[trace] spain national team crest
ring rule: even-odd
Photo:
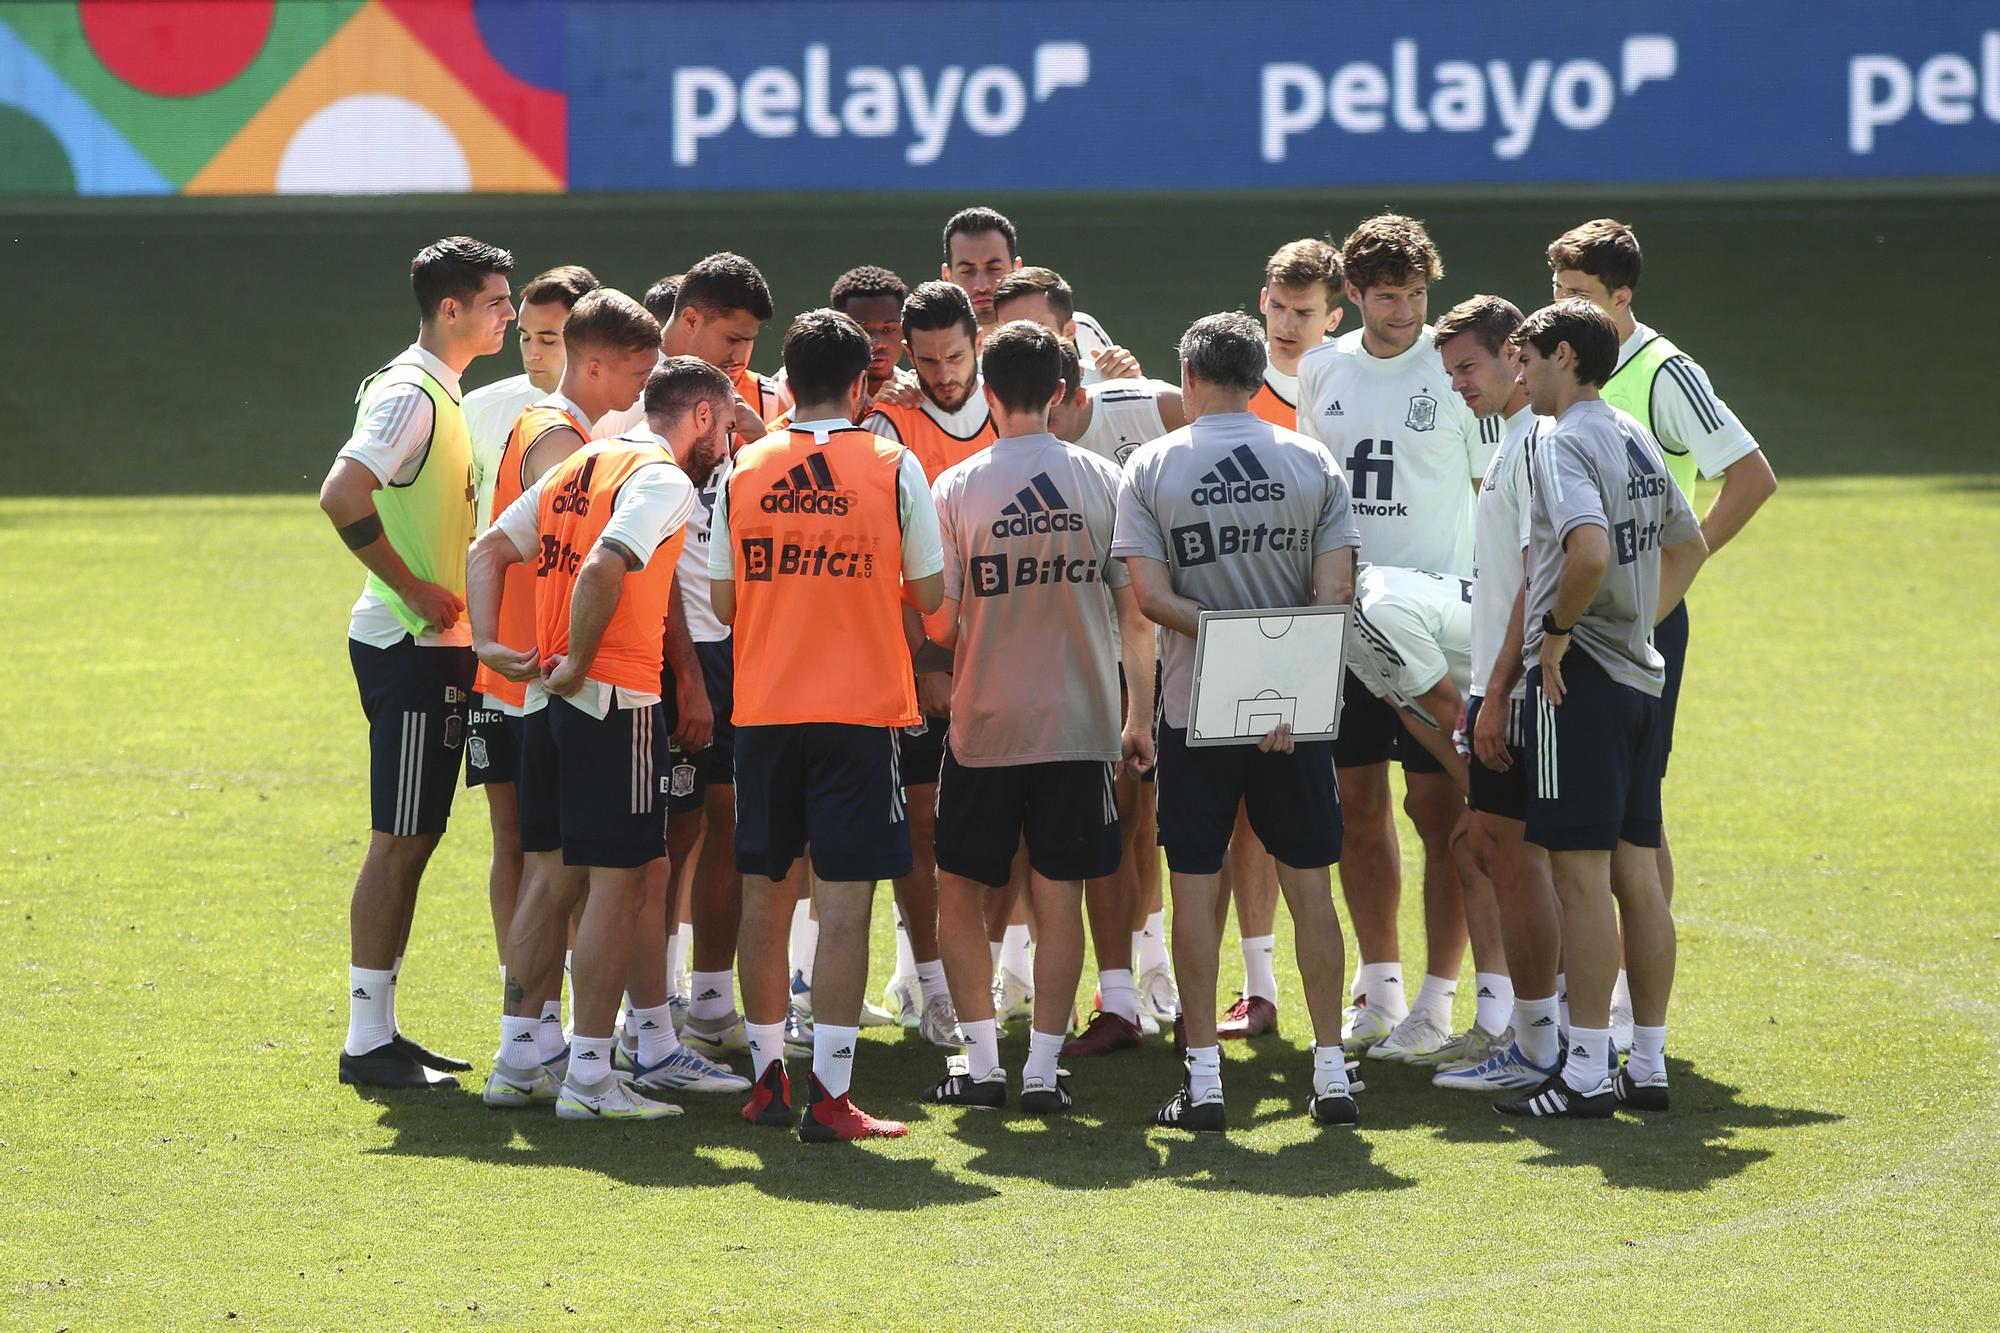
[[[1437,411],[1437,402],[1435,398],[1424,394],[1411,396],[1405,426],[1409,429],[1420,432],[1434,430]]]
[[[692,794],[695,788],[696,770],[694,765],[687,763],[680,763],[673,767],[670,779],[670,795],[676,798],[683,798]]]
[[[467,743],[467,758],[471,766],[482,770],[489,767],[489,759],[486,739],[480,736],[469,736]]]

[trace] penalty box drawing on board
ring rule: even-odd
[[[1257,743],[1277,725],[1291,725],[1296,742],[1329,741],[1338,735],[1351,606],[1337,606],[1201,612],[1198,624],[1187,744],[1197,746]]]

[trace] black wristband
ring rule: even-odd
[[[383,535],[383,526],[378,513],[371,510],[365,517],[337,529],[339,535],[350,550],[359,550],[371,544]]]
[[[1546,634],[1564,637],[1569,637],[1575,626],[1561,627],[1556,623],[1552,610],[1545,611],[1541,623],[1542,630]]]

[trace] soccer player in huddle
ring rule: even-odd
[[[648,1098],[649,1080],[627,1081],[613,1067],[614,1024],[648,890],[646,868],[665,853],[665,825],[657,798],[668,746],[658,691],[673,575],[695,494],[679,460],[721,447],[732,391],[708,365],[683,359],[659,368],[646,383],[647,402],[664,435],[640,432],[577,451],[522,492],[473,550],[471,612],[481,661],[510,678],[531,682],[520,772],[523,845],[532,869],[509,939],[509,971],[501,1051],[485,1097],[489,1104],[526,1106],[553,1100],[559,1118],[659,1119],[680,1108]],[[574,1036],[561,1087],[535,1057],[538,1016],[525,1001],[527,983],[553,974],[560,959],[562,927],[580,897],[574,968]],[[494,640],[504,573],[511,565],[534,562],[535,643],[524,650]],[[658,334],[653,318],[623,294],[605,292],[628,320],[651,336],[632,340],[641,356]]]
[[[1018,267],[1000,280],[993,290],[993,308],[998,322],[1022,319],[1043,325],[1076,344],[1084,328],[1075,309],[1073,291],[1058,273],[1043,266]],[[1137,378],[1142,374],[1138,360],[1122,348],[1106,348],[1080,353],[1081,383],[1088,386],[1113,378]]]
[[[727,251],[705,257],[678,279],[672,318],[662,325],[660,357],[691,355],[714,365],[730,378],[742,403],[736,427],[739,438],[753,439],[761,435],[764,423],[784,410],[776,381],[750,370],[749,361],[762,328],[774,313],[771,292],[762,274],[751,261]],[[628,408],[607,415],[597,426],[598,439],[622,434],[644,423],[643,405],[635,401]]]
[[[1498,434],[1489,435],[1450,386],[1426,320],[1429,289],[1443,274],[1442,259],[1420,221],[1386,213],[1364,221],[1343,241],[1341,259],[1346,295],[1360,313],[1362,327],[1305,353],[1299,364],[1299,431],[1323,444],[1342,465],[1351,486],[1363,561],[1462,577],[1472,575],[1473,501]],[[1387,1040],[1413,1012],[1403,988],[1397,927],[1401,869],[1386,764],[1399,759],[1406,777],[1405,808],[1423,841],[1427,966],[1410,1031],[1390,1043],[1394,1051],[1425,1034],[1448,1029],[1466,937],[1457,878],[1448,843],[1464,803],[1440,764],[1403,728],[1394,711],[1353,678],[1348,679],[1336,752],[1348,835],[1341,876],[1361,959],[1343,1035],[1354,1050]]]
[[[1651,434],[1630,415],[1602,401],[1600,390],[1616,369],[1620,338],[1612,320],[1588,301],[1570,298],[1536,312],[1514,335],[1532,408],[1555,422],[1530,441],[1523,659],[1527,669],[1526,749],[1534,766],[1525,837],[1548,851],[1562,908],[1562,941],[1570,1018],[1562,1068],[1531,1093],[1495,1104],[1504,1115],[1607,1118],[1621,1102],[1642,1110],[1667,1108],[1666,1019],[1675,966],[1675,929],[1659,876],[1661,774],[1667,733],[1662,704],[1666,664],[1653,639],[1656,624],[1683,598],[1707,554],[1701,527]],[[1630,1061],[1616,1069],[1609,1010],[1620,956],[1621,923],[1636,1025]]]
[[[1159,824],[1173,883],[1175,964],[1183,994],[1187,1069],[1183,1085],[1155,1116],[1156,1124],[1190,1130],[1221,1131],[1226,1125],[1215,1014],[1220,875],[1240,801],[1276,862],[1282,890],[1293,914],[1300,969],[1315,1035],[1310,1112],[1321,1123],[1350,1124],[1357,1120],[1341,1045],[1340,986],[1345,957],[1327,869],[1340,858],[1342,819],[1331,742],[1297,743],[1283,725],[1255,744],[1191,748],[1187,739],[1198,617],[1202,610],[1343,604],[1353,598],[1356,532],[1346,482],[1328,452],[1249,413],[1249,402],[1264,380],[1263,332],[1247,316],[1231,313],[1196,320],[1181,341],[1181,382],[1191,424],[1137,451],[1123,473],[1113,554],[1126,558],[1143,612],[1164,630],[1164,689],[1159,740]],[[1272,484],[1218,497],[1206,482],[1221,462]],[[1285,542],[1239,539],[1248,532],[1289,534]]]
[[[912,450],[854,427],[873,355],[867,335],[848,316],[822,309],[795,318],[784,340],[784,363],[796,405],[791,426],[741,450],[713,511],[710,590],[717,618],[734,628],[738,864],[745,880],[739,965],[756,1086],[743,1114],[756,1124],[795,1124],[783,1056],[788,994],[785,942],[797,895],[786,879],[808,846],[820,925],[815,959],[812,1075],[799,1135],[807,1142],[902,1135],[907,1126],[869,1116],[849,1094],[867,966],[870,905],[875,881],[911,874],[911,848],[895,732],[920,719],[903,618],[905,601],[922,613],[936,610],[942,599],[942,556],[929,484]]]
[[[1446,1060],[1433,1081],[1439,1087],[1492,1093],[1538,1087],[1555,1070],[1560,1054],[1557,980],[1560,964],[1560,930],[1547,853],[1524,840],[1530,766],[1523,745],[1522,704],[1526,688],[1521,659],[1522,524],[1528,443],[1539,423],[1519,376],[1520,354],[1511,337],[1523,321],[1518,308],[1496,296],[1476,296],[1455,306],[1435,323],[1435,342],[1455,390],[1481,420],[1499,418],[1504,434],[1483,480],[1475,515],[1475,564],[1471,608],[1471,681],[1462,730],[1469,742],[1467,834],[1471,852],[1492,887],[1514,1001],[1511,1022],[1498,1030],[1479,1018],[1471,1035],[1490,1046],[1483,1059],[1471,1048],[1456,1063]]]
[[[475,467],[470,436],[460,402],[459,378],[473,359],[499,351],[515,313],[508,280],[514,258],[501,248],[458,235],[419,251],[410,268],[421,323],[415,342],[359,385],[353,431],[323,481],[318,502],[344,543],[368,571],[363,592],[352,609],[348,633],[350,656],[370,737],[371,832],[350,907],[349,1025],[339,1064],[340,1082],[375,1087],[457,1086],[452,1074],[470,1063],[433,1052],[399,1032],[394,998],[423,872],[445,828],[458,779],[474,666],[465,608],[466,556],[476,517]]]
[[[1268,259],[1258,304],[1265,328],[1267,359],[1263,384],[1251,401],[1252,413],[1284,429],[1297,428],[1298,366],[1302,356],[1337,331],[1342,318],[1342,274],[1338,253],[1325,241],[1308,238],[1285,244]],[[1278,1031],[1277,986],[1274,968],[1275,914],[1279,893],[1274,864],[1240,809],[1227,867],[1228,897],[1235,901],[1246,976],[1237,1000],[1221,1017],[1217,1032],[1224,1040],[1249,1038]],[[1227,911],[1227,898],[1217,910]]]
[[[964,1073],[952,1072],[929,1093],[935,1103],[994,1107],[1006,1103],[1006,1075],[999,1065],[985,896],[1010,884],[1017,851],[1025,839],[1035,920],[1034,1007],[1020,1106],[1037,1114],[1067,1110],[1072,1100],[1057,1068],[1082,967],[1084,881],[1114,876],[1122,853],[1113,774],[1122,759],[1151,766],[1152,639],[1130,593],[1125,566],[1110,556],[1118,486],[1116,467],[1051,435],[1047,413],[1064,395],[1062,350],[1055,335],[1033,323],[1002,324],[986,341],[983,387],[999,437],[993,445],[946,471],[934,484],[944,556],[944,601],[924,622],[930,641],[954,649],[953,721],[937,785],[938,930],[968,1051]],[[1120,623],[1126,673],[1143,685],[1119,709]],[[1053,699],[1041,685],[1052,678],[1064,686]]]
[[[1005,216],[987,207],[970,207],[951,216],[944,230],[944,258],[939,277],[962,288],[970,300],[981,328],[991,328],[1001,321],[995,296],[1000,281],[1022,267],[1016,228]],[[1137,373],[1137,361],[1124,349],[1115,345],[1101,324],[1088,313],[1071,310],[1080,355],[1086,365],[1107,375]]]
[[[925,641],[913,619],[910,629],[922,719],[901,736],[903,776],[910,803],[913,871],[895,885],[898,916],[898,965],[884,1000],[908,1025],[912,1014],[926,1038],[940,1045],[955,1045],[956,1018],[937,941],[937,884],[933,849],[932,815],[950,713],[952,663],[949,651]],[[863,428],[903,444],[916,456],[929,482],[993,442],[996,428],[980,376],[980,329],[970,301],[961,289],[945,281],[921,283],[905,300],[900,316],[904,339],[921,395],[914,406],[880,400],[862,423]],[[902,953],[909,952],[907,974]]]
[[[1614,219],[1600,218],[1571,229],[1549,245],[1547,253],[1555,299],[1578,298],[1590,301],[1611,318],[1620,338],[1618,366],[1602,390],[1603,399],[1633,415],[1658,441],[1675,482],[1692,504],[1699,476],[1723,482],[1702,521],[1703,538],[1712,554],[1739,533],[1776,489],[1775,473],[1754,438],[1715,392],[1706,371],[1665,336],[1638,321],[1632,307],[1642,269],[1642,253],[1634,229]],[[1689,636],[1689,613],[1684,600],[1659,626],[1654,639],[1667,665],[1662,704],[1670,757]],[[1621,1050],[1631,1046],[1631,1012],[1628,982],[1622,972],[1614,1002],[1614,1028]],[[1663,832],[1659,860],[1665,895],[1671,901],[1675,879],[1670,845]]]

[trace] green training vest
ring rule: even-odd
[[[415,384],[430,397],[433,407],[432,432],[422,451],[416,477],[406,484],[390,483],[375,491],[375,506],[390,544],[417,578],[442,586],[465,598],[468,549],[474,535],[476,493],[471,440],[459,402],[421,366],[403,362],[384,367],[364,381],[357,396],[356,429],[371,409],[377,392],[392,385]],[[421,636],[429,626],[371,571],[366,580],[368,588],[388,606],[412,636]]]
[[[1652,398],[1656,379],[1668,361],[1683,354],[1668,338],[1656,334],[1639,348],[1627,362],[1617,370],[1601,391],[1601,398],[1636,418],[1659,443],[1669,471],[1691,504],[1694,499],[1699,469],[1691,452],[1676,450],[1672,444],[1660,438],[1652,420]]]

